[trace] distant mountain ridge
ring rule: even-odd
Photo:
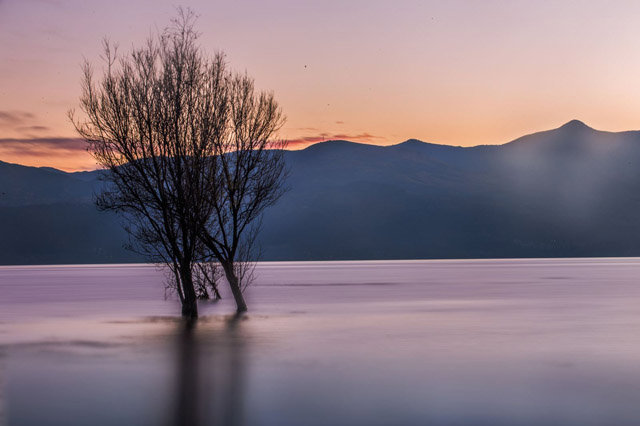
[[[376,146],[343,141],[328,141],[285,153],[290,172],[289,191],[265,214],[260,241],[264,260],[336,260],[361,259],[640,256],[640,131],[612,132],[598,131],[575,119],[558,128],[525,136],[506,144],[465,147],[431,144],[412,139],[392,146]],[[93,205],[93,194],[99,189],[98,172],[67,173],[52,169],[27,167],[0,162],[0,264],[133,262],[142,258],[121,248],[127,237],[115,215],[98,212]]]

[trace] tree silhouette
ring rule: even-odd
[[[183,317],[197,318],[197,290],[194,286],[194,272],[200,276],[213,268],[201,268],[201,262],[220,261],[238,306],[238,312],[247,310],[242,295],[241,271],[248,267],[241,255],[255,238],[257,217],[281,195],[285,171],[283,156],[284,144],[270,141],[285,120],[271,93],[255,92],[252,78],[228,70],[222,52],[208,57],[197,44],[198,34],[194,29],[195,15],[189,10],[178,9],[178,15],[164,31],[149,38],[145,45],[121,56],[114,44],[104,41],[105,70],[99,82],[95,83],[92,65],[85,61],[80,106],[84,116],[78,120],[72,110],[70,116],[78,132],[89,144],[89,149],[99,166],[106,170],[102,176],[107,185],[97,198],[98,208],[120,212],[131,236],[131,248],[170,268],[182,306]]]

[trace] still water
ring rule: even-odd
[[[202,318],[194,330],[188,331],[177,317],[178,301],[164,295],[163,272],[145,265],[0,267],[0,425],[370,425],[640,425],[640,259],[554,259],[542,260],[414,261],[261,263],[257,268],[257,281],[246,291],[250,314],[234,319],[232,297],[225,291],[221,302],[200,304]]]

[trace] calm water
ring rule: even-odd
[[[232,300],[225,291],[223,302],[201,304],[203,317],[194,331],[188,332],[176,317],[180,307],[174,299],[164,299],[163,274],[152,267],[136,265],[36,267],[0,267],[0,425],[379,425],[640,425],[640,259],[347,262],[264,263],[258,266],[256,283],[246,292],[251,313],[241,320],[234,320]]]

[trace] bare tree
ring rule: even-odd
[[[98,207],[122,214],[129,224],[126,228],[132,237],[132,247],[154,262],[166,265],[172,273],[185,317],[197,318],[197,297],[219,296],[216,286],[221,267],[231,288],[239,313],[248,310],[241,292],[252,274],[252,254],[260,217],[266,207],[274,203],[282,193],[286,173],[283,154],[284,143],[271,141],[284,122],[284,117],[272,93],[257,92],[250,76],[227,71],[222,53],[207,57],[198,46],[193,12],[179,9],[179,15],[165,31],[150,38],[146,45],[123,56],[107,41],[104,45],[105,70],[100,81],[95,84],[91,64],[85,63],[80,106],[84,116],[82,120],[70,116],[80,135],[89,142],[89,149],[99,165],[105,169],[106,188],[97,198]]]
[[[197,318],[196,294],[193,281],[193,263],[199,261],[200,233],[213,206],[204,178],[210,156],[216,152],[215,141],[224,133],[227,120],[229,73],[226,69],[223,55],[219,53],[211,58],[204,56],[196,42],[198,35],[193,28],[194,16],[192,12],[179,10],[179,17],[162,33],[150,37],[145,46],[133,49],[129,54],[119,56],[116,48],[106,40],[104,46],[105,69],[99,83],[94,82],[92,65],[85,61],[80,107],[84,115],[82,120],[76,119],[72,110],[70,116],[78,132],[89,144],[89,149],[99,165],[107,171],[102,175],[107,184],[97,200],[99,208],[120,212],[129,223],[127,229],[132,237],[133,247],[154,262],[167,265],[174,275],[184,317]]]
[[[199,299],[208,300],[210,299],[217,300],[222,298],[219,292],[218,285],[223,274],[223,272],[216,261],[212,259],[209,259],[194,263],[194,268],[193,272],[196,294]]]
[[[213,259],[203,259],[192,264],[192,277],[196,299],[201,300],[218,300],[222,298],[219,291],[219,284],[224,274],[218,262]],[[166,276],[165,298],[169,295],[175,294],[179,291],[180,285],[179,279],[169,267],[169,272]]]
[[[284,183],[287,173],[284,157],[285,142],[273,142],[272,139],[284,122],[284,117],[272,93],[255,91],[254,80],[244,74],[235,74],[230,82],[230,103],[228,132],[217,141],[217,155],[212,158],[210,179],[213,207],[213,211],[201,236],[204,244],[221,264],[235,300],[239,313],[248,310],[243,295],[243,279],[245,285],[253,272],[251,250],[254,245],[260,223],[259,219],[266,208],[275,203],[285,190]]]

